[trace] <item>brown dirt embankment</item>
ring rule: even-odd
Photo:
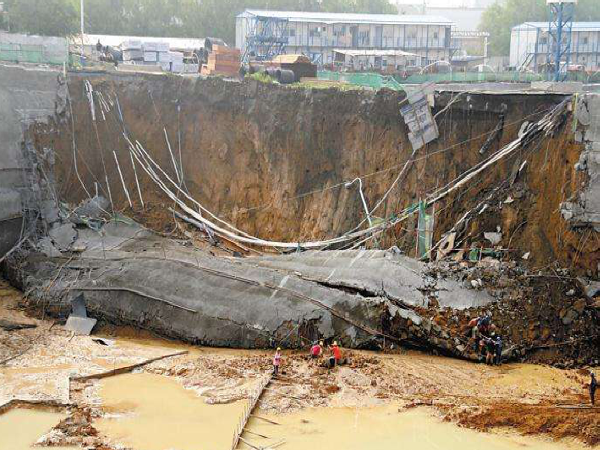
[[[172,204],[144,174],[139,174],[147,209],[141,210],[119,115],[121,110],[127,134],[141,143],[174,178],[165,130],[177,161],[180,153],[185,184],[194,198],[248,233],[276,240],[307,240],[336,236],[353,228],[365,217],[357,191],[337,185],[362,175],[367,201],[371,208],[383,195],[413,152],[398,108],[405,94],[383,90],[378,92],[361,91],[311,90],[263,84],[253,81],[236,83],[215,79],[188,79],[177,77],[72,74],[68,80],[74,115],[48,127],[39,126],[32,130],[35,145],[40,149],[47,147],[56,150],[56,177],[61,197],[74,203],[86,197],[74,171],[73,136],[77,150],[78,171],[89,192],[94,192],[94,182],[105,195],[104,165],[116,207],[158,229],[171,231],[174,219],[166,208]],[[537,268],[559,260],[559,265],[595,275],[600,256],[600,241],[596,232],[571,230],[560,216],[559,204],[573,196],[585,179],[573,169],[581,150],[567,123],[554,138],[537,140],[496,165],[436,207],[435,239],[452,227],[458,219],[503,183],[488,202],[486,212],[475,217],[464,230],[469,242],[485,242],[481,233],[502,228],[501,246],[514,258],[531,251],[528,263]],[[407,175],[375,215],[387,218],[452,180],[515,138],[524,120],[536,120],[565,97],[551,94],[507,94],[471,93],[458,96],[450,92],[437,93],[434,111],[441,136],[419,151]],[[397,245],[413,255],[416,223],[413,217],[386,234],[383,245]],[[88,79],[105,100],[108,110],[102,112],[96,100],[96,123],[92,121],[83,83]],[[132,212],[127,205],[112,153],[115,149],[135,206]],[[479,151],[504,115],[503,132],[490,142],[484,155]]]

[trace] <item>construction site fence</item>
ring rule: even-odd
[[[0,61],[6,62],[57,65],[62,65],[69,62],[69,49],[67,40],[63,38],[51,37],[33,36],[20,34],[0,33]]]
[[[395,90],[404,90],[404,85],[430,83],[466,83],[501,82],[528,83],[538,81],[550,81],[554,78],[552,74],[538,74],[518,72],[460,72],[429,74],[416,74],[405,78],[398,75],[385,75],[377,73],[358,73],[323,71],[318,71],[318,79],[341,82],[374,89],[388,88]],[[580,81],[586,83],[600,83],[600,73],[590,74],[576,72],[567,75],[567,81]]]

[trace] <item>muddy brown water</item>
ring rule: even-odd
[[[0,449],[5,450],[31,450],[45,447],[34,447],[33,444],[62,420],[67,416],[61,413],[28,409],[15,409],[0,415]],[[50,447],[54,450],[79,450],[79,447]]]
[[[256,447],[267,447],[285,439],[284,450],[303,450],[328,446],[347,450],[388,449],[449,450],[514,450],[526,448],[530,450],[572,450],[586,448],[573,442],[554,442],[541,438],[529,438],[510,433],[481,433],[444,422],[435,416],[434,412],[425,408],[406,411],[401,411],[396,403],[372,408],[309,408],[296,413],[265,416],[280,424],[274,425],[259,419],[251,418],[247,429],[254,433],[244,433],[243,438]],[[246,403],[238,402],[227,405],[208,405],[191,390],[186,390],[176,379],[145,373],[118,376],[102,381],[100,393],[105,409],[113,416],[96,422],[97,428],[114,442],[137,449],[152,450],[214,450],[229,449],[234,431]],[[253,449],[242,442],[239,449]],[[269,437],[263,439],[255,433]]]
[[[252,418],[248,425],[248,429],[268,437],[267,439],[248,433],[243,436],[251,445],[266,447],[285,439],[285,443],[279,448],[287,450],[301,450],[323,448],[358,450],[400,449],[409,450],[515,450],[519,449],[538,450],[572,450],[586,448],[581,444],[566,442],[552,442],[546,439],[525,437],[514,434],[482,433],[467,429],[442,421],[434,415],[433,411],[423,408],[399,412],[398,405],[391,404],[385,406],[370,408],[323,408],[307,409],[297,413],[267,417],[278,422],[279,426],[273,425],[260,419]],[[248,445],[242,444],[239,449],[252,449]]]
[[[242,401],[221,405],[209,405],[193,391],[185,389],[177,380],[163,376],[145,373],[119,375],[101,381],[100,395],[105,409],[114,415],[95,422],[95,426],[113,442],[137,449],[150,450],[165,450],[169,449],[186,450],[208,449],[213,450],[230,449],[234,430],[242,415],[246,401]]]

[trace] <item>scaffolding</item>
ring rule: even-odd
[[[547,0],[547,4],[550,6],[551,16],[548,26],[548,32],[550,39],[548,47],[547,60],[548,67],[553,71],[554,81],[563,81],[566,77],[571,57],[572,27],[573,23],[574,7],[577,0]],[[564,63],[564,70],[560,69]]]
[[[277,56],[285,53],[285,47],[288,43],[288,30],[289,20],[280,18],[260,16],[250,16],[244,18],[247,31],[245,48],[243,54],[242,61],[247,64],[251,59],[257,61],[267,61],[272,59]]]

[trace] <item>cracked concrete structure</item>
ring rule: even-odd
[[[60,73],[54,70],[30,69],[25,67],[0,65],[0,247],[0,258],[18,242],[23,224],[24,215],[34,210],[41,210],[45,207],[40,202],[45,202],[46,211],[56,210],[51,206],[56,203],[48,199],[49,190],[40,189],[32,174],[38,162],[31,158],[36,152],[29,152],[27,147],[31,145],[31,138],[28,134],[29,128],[35,124],[48,124],[51,118],[55,116],[59,108],[64,107],[64,102],[57,101],[61,89],[59,81]]]
[[[578,99],[576,112],[579,129],[576,135],[577,139],[585,144],[585,149],[581,154],[579,161],[576,165],[576,169],[586,174],[587,178],[585,185],[575,200],[567,201],[560,206],[564,218],[577,227],[592,226],[596,231],[600,231],[600,94],[587,94]]]
[[[313,252],[276,256],[267,256],[248,259],[255,262],[260,266],[283,270],[296,274],[302,278],[327,286],[353,289],[367,296],[383,296],[411,306],[429,306],[431,300],[435,299],[440,307],[460,309],[485,306],[495,300],[487,292],[470,289],[452,279],[439,279],[428,276],[425,271],[426,265],[412,258],[389,251],[373,250],[349,250],[345,251]]]

